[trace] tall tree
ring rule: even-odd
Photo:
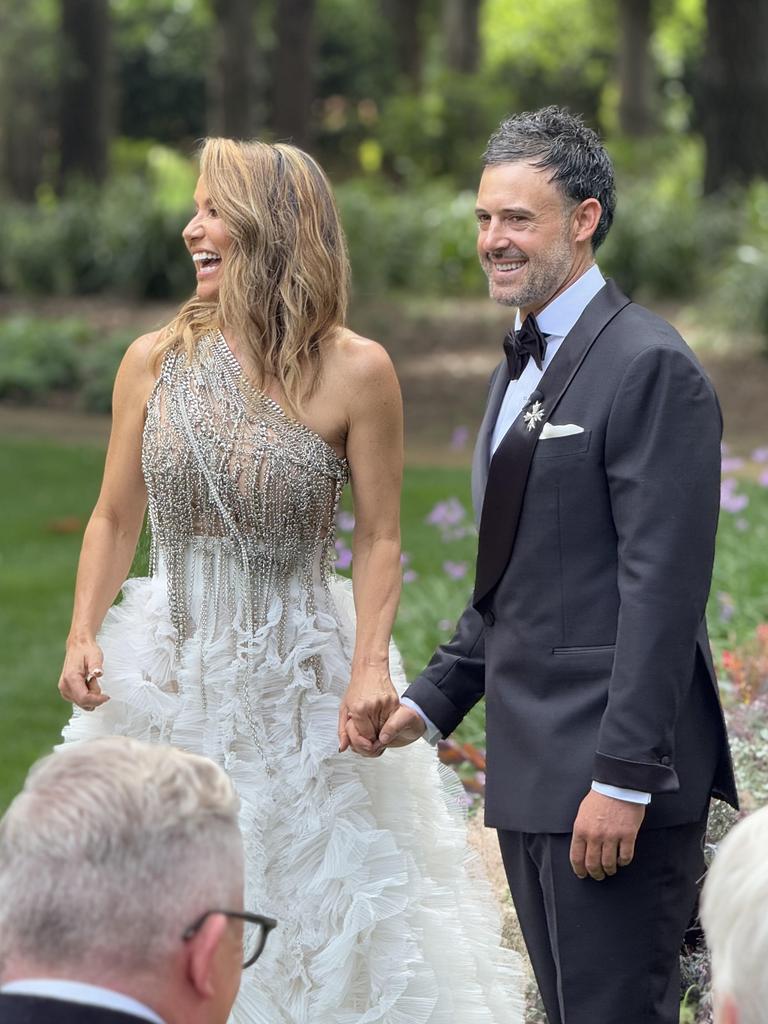
[[[60,0],[62,54],[59,99],[60,169],[59,180],[62,187],[72,178],[81,178],[99,182],[106,176],[108,160],[110,98],[110,31],[109,0]]]
[[[706,148],[705,190],[711,193],[731,183],[745,183],[759,176],[768,176],[768,132],[765,127],[768,109],[768,4],[763,0],[707,0],[707,31],[699,94],[700,116]]]
[[[208,86],[208,130],[211,135],[246,138],[254,134],[254,72],[256,52],[254,22],[255,0],[214,0],[212,4],[215,22],[214,52]]]
[[[382,11],[391,28],[396,68],[399,74],[413,91],[417,91],[421,85],[422,77],[424,52],[423,28],[424,0],[382,0]]]
[[[473,73],[478,70],[480,57],[479,17],[482,0],[443,0],[443,27],[445,58],[447,66],[453,70],[463,73]]]
[[[272,127],[277,139],[288,139],[300,146],[308,146],[311,134],[311,115],[314,96],[314,30],[315,0],[277,0],[276,11],[276,48],[274,52],[272,114]]]
[[[20,5],[6,5],[0,8],[0,188],[17,199],[32,201],[42,180],[46,153],[58,144],[55,137],[56,105],[53,99],[56,92],[56,61],[55,26],[58,16],[34,1]]]
[[[619,109],[619,121],[621,130],[625,135],[636,136],[647,134],[652,130],[654,122],[653,99],[653,65],[651,53],[651,42],[653,27],[652,0],[619,0],[618,9],[619,49],[618,59],[620,92]]]

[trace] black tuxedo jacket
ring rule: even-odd
[[[57,999],[32,996],[0,993],[0,1024],[147,1024],[146,1019],[122,1012]]]
[[[405,691],[447,736],[481,697],[486,696],[487,738],[486,824],[494,827],[529,832],[568,832],[592,780],[653,793],[646,828],[698,821],[712,792],[736,805],[735,785],[704,618],[710,583],[719,506],[721,416],[713,388],[691,351],[670,324],[628,300],[610,280],[589,304],[550,364],[534,396],[545,414],[530,427],[530,404],[508,431],[489,464],[487,446],[508,381],[503,363],[494,376],[473,466],[473,494],[483,496],[475,593],[450,641],[440,647],[427,668]],[[583,427],[577,434],[538,439],[544,421]]]

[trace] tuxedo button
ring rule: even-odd
[[[665,755],[660,758],[660,763],[665,766],[670,766],[672,762],[670,756]]]
[[[495,616],[493,612],[489,610],[485,612],[483,616],[483,620],[486,626],[490,627],[494,625],[495,621]]]

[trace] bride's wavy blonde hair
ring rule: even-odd
[[[345,239],[330,185],[322,169],[307,153],[290,145],[212,138],[204,141],[199,156],[200,174],[212,202],[233,240],[223,263],[218,300],[205,302],[193,295],[160,333],[151,358],[156,369],[167,351],[180,346],[193,359],[199,338],[215,329],[231,332],[246,349],[260,389],[270,380],[277,381],[292,411],[297,412],[318,384],[323,346],[346,319],[349,269]]]

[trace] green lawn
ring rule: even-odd
[[[70,613],[71,593],[82,529],[97,494],[103,456],[100,448],[34,441],[4,441],[0,443],[0,474],[5,498],[0,509],[0,634],[3,640],[0,655],[0,808],[16,792],[30,763],[53,745],[69,711],[55,690]],[[396,634],[410,674],[422,666],[438,642],[449,634],[450,626],[469,596],[474,544],[472,536],[451,537],[462,526],[461,509],[455,504],[442,508],[443,528],[425,522],[437,503],[453,498],[468,510],[468,471],[461,469],[417,467],[406,472],[403,507],[403,549],[410,558],[404,569],[416,577],[405,585]],[[758,623],[768,618],[768,488],[740,479],[739,491],[749,497],[749,505],[737,515],[724,511],[709,619],[717,650],[744,641]],[[463,726],[463,738],[482,741],[482,713],[480,708]]]

